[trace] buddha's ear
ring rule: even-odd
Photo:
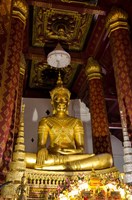
[[[51,105],[53,105],[54,104],[52,99],[51,101]]]

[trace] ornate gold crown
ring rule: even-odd
[[[67,94],[70,100],[70,98],[71,93],[70,92],[67,88],[63,87],[63,82],[62,81],[60,72],[59,71],[57,83],[56,87],[52,90],[50,92],[51,99],[53,100],[55,94]]]

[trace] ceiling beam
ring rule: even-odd
[[[106,11],[102,8],[98,6],[88,5],[83,5],[82,3],[80,7],[80,4],[74,3],[62,2],[58,1],[60,2],[55,1],[53,2],[51,1],[50,3],[43,0],[44,1],[40,0],[27,0],[28,5],[36,6],[41,7],[48,8],[46,9],[50,8],[49,9],[51,8],[68,10],[75,11],[79,12],[80,14],[85,13],[91,14],[94,15],[94,14],[97,15],[106,15]]]
[[[104,42],[104,35],[106,40],[106,35],[105,20],[105,16],[99,16],[97,19],[96,23],[93,30],[90,38],[87,45],[86,49],[84,51],[85,57],[87,58],[91,56],[96,57],[99,50],[100,50],[100,46],[102,45],[102,42]]]

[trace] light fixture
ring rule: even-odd
[[[48,54],[47,59],[47,63],[52,67],[58,68],[62,68],[66,67],[70,64],[71,60],[71,58],[69,54],[70,53],[68,53],[63,49],[59,43],[58,43],[56,47],[53,51]]]

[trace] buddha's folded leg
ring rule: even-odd
[[[34,166],[36,163],[37,157],[35,153],[26,153],[25,160],[27,169],[28,168],[34,168]]]
[[[66,156],[60,155],[48,155],[48,159],[44,161],[44,163],[43,165],[39,165],[39,163],[37,163],[37,157],[35,153],[26,153],[26,157],[25,159],[27,168],[33,168],[47,170],[91,170],[92,168],[97,169],[103,169],[107,168],[112,167],[113,163],[112,155],[107,153],[98,155],[91,155],[91,157],[90,158],[88,154],[76,155],[70,155]]]
[[[106,153],[107,154],[102,154],[98,155],[88,158],[87,158],[83,160],[81,160],[69,162],[62,164],[54,165],[48,166],[48,165],[43,166],[35,165],[36,170],[37,169],[46,170],[72,170],[70,171],[75,170],[75,171],[78,170],[92,170],[94,168],[95,170],[106,169],[112,167],[113,163],[113,160],[111,155]]]
[[[36,163],[37,166],[46,166],[59,165],[67,163],[74,161],[80,160],[87,159],[95,155],[93,154],[82,154],[78,155],[80,154],[76,155],[77,154],[73,155],[60,155],[48,154],[48,155],[47,159],[42,162],[44,163],[40,165],[39,163]]]
[[[67,168],[66,164],[59,165],[55,165],[47,166],[49,165],[45,166],[40,166],[36,164],[34,168],[38,170],[42,170],[55,171],[62,171],[67,170]]]
[[[41,165],[38,163],[35,164],[34,168],[37,169],[54,170],[52,169],[57,170],[64,170],[70,167],[67,167],[70,165],[66,164],[74,161],[75,163],[79,160],[82,160],[87,159],[95,155],[93,154],[89,154],[73,155],[57,155],[49,154],[47,159],[44,161],[43,165]]]
[[[96,155],[87,159],[85,159],[83,160],[70,162],[68,168],[69,166],[69,170],[86,170],[97,169],[95,170],[105,169],[109,168],[113,166],[113,159],[111,154],[105,153],[103,154]]]

